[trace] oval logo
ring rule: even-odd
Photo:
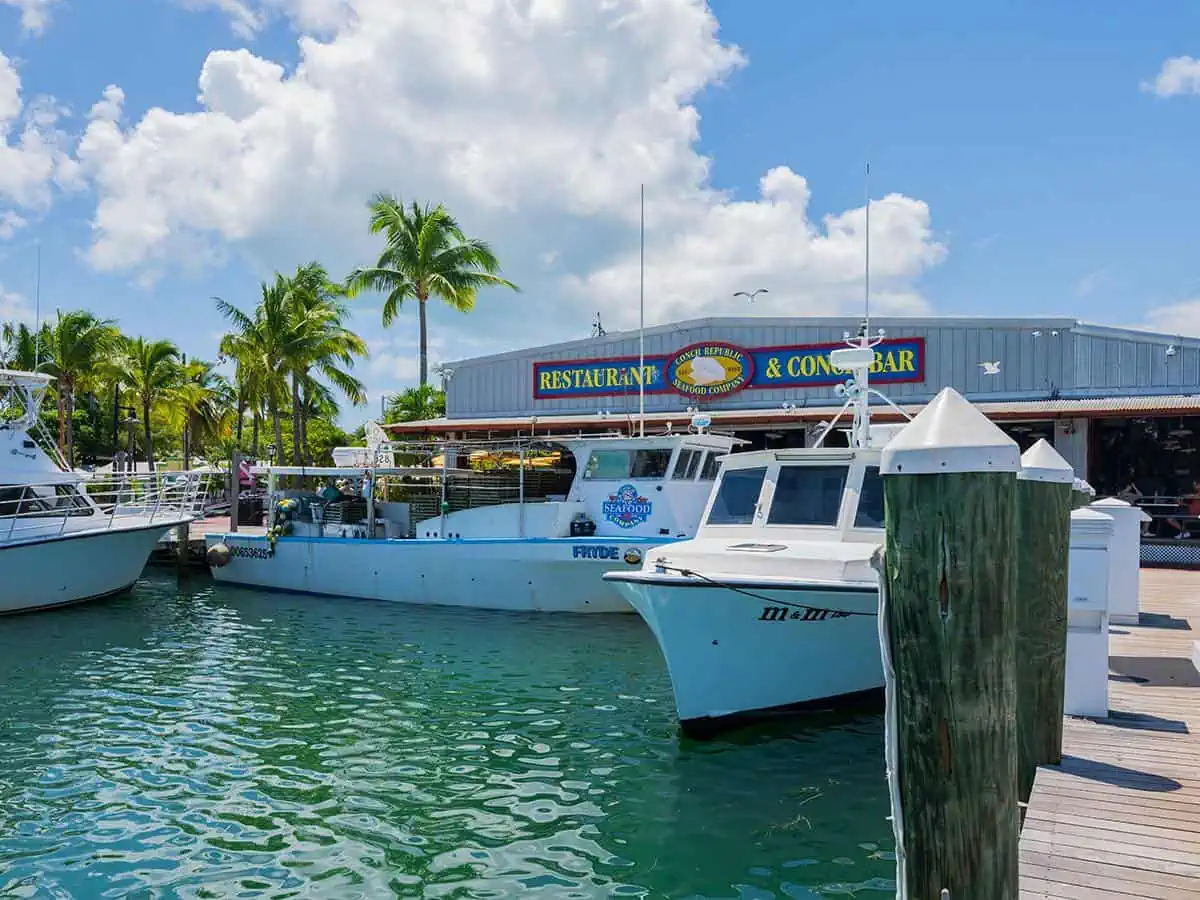
[[[668,361],[665,372],[668,383],[678,393],[693,396],[719,396],[731,394],[745,387],[753,376],[753,360],[746,352],[735,346],[721,342],[703,342],[685,348]]]
[[[636,548],[628,548],[623,555],[624,562],[631,566],[635,566],[641,563],[642,559],[642,554],[640,550]]]

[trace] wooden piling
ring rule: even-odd
[[[1018,664],[1016,671],[1017,724],[1018,736],[1018,798],[1027,803],[1038,765],[1061,763],[1063,726],[1068,595],[1067,580],[1074,473],[1070,465],[1043,439],[1034,444],[1022,457],[1016,488],[1016,591]]]
[[[1013,595],[1016,582],[1014,518],[1019,451],[1017,445],[956,392],[947,387],[883,450],[881,472],[885,477],[886,549],[885,554],[886,626],[895,679],[898,754],[897,791],[898,877],[908,898],[937,898],[943,890],[971,900],[1014,900],[1018,895],[1018,832],[1015,667],[1016,610]]]

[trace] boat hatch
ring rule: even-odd
[[[749,542],[730,545],[726,549],[747,552],[776,552],[788,549],[785,544],[770,544],[762,543]]]

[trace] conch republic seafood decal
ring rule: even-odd
[[[633,484],[624,484],[602,504],[602,511],[605,519],[623,528],[632,528],[648,519],[652,510],[652,504],[647,497],[641,496]]]
[[[794,345],[745,349],[720,341],[706,341],[688,346],[670,355],[647,356],[641,367],[636,357],[534,362],[534,399],[546,399],[614,396],[636,396],[642,383],[647,394],[673,393],[716,401],[744,389],[792,389],[835,385],[844,382],[849,374],[831,365],[828,352],[845,344]],[[874,347],[875,360],[869,372],[874,383],[889,384],[925,381],[925,342],[923,337],[888,338]]]

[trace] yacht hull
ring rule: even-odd
[[[19,542],[0,546],[0,614],[27,612],[97,599],[119,593],[131,587],[141,573],[151,552],[161,537],[171,528],[183,521],[162,520],[152,523],[122,525],[118,528],[29,538]]]
[[[648,549],[664,545],[662,536],[652,540],[607,537],[536,539],[386,540],[292,537],[280,537],[272,551],[267,538],[228,534],[206,536],[208,548],[223,542],[232,551],[229,564],[211,568],[215,581],[249,587],[350,598],[528,612],[629,613],[634,612],[615,585],[603,581],[604,572],[639,567]]]
[[[736,589],[697,582],[656,583],[633,574],[611,577],[655,635],[668,667],[680,722],[686,731],[706,731],[719,721],[827,700],[844,699],[881,688],[884,684],[877,626],[878,591],[873,587],[800,586],[784,588],[739,584]]]

